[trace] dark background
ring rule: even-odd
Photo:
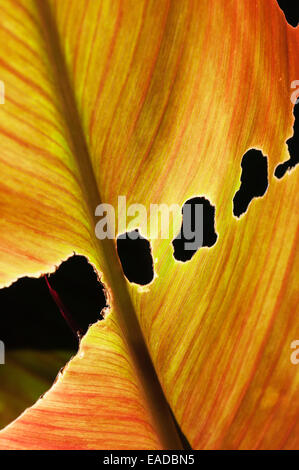
[[[0,338],[5,344],[6,350],[23,348],[36,349],[58,349],[77,350],[78,341],[60,312],[50,293],[44,277],[36,279],[25,277],[15,282],[12,286],[0,290],[0,305],[1,311]],[[55,289],[63,303],[82,330],[86,332],[88,325],[95,322],[101,318],[100,312],[106,304],[102,286],[98,281],[92,267],[84,257],[74,255],[62,264],[55,273],[48,277],[51,287]]]
[[[298,25],[299,21],[299,4],[298,0],[277,0],[280,7],[282,9],[289,24],[295,27]]]

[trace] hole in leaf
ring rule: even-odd
[[[275,170],[275,176],[279,179],[283,177],[287,171],[295,167],[299,162],[299,101],[298,99],[295,105],[293,112],[295,119],[293,129],[294,131],[293,136],[286,141],[288,148],[290,159],[278,165]]]
[[[8,287],[0,290],[0,306],[1,310],[0,329],[0,339],[5,343],[5,364],[0,366],[0,429],[16,418],[26,408],[32,405],[44,393],[50,388],[59,371],[78,350],[78,341],[61,314],[49,291],[44,276],[38,279],[25,277]],[[89,325],[100,319],[100,311],[106,306],[106,302],[103,287],[99,282],[93,268],[83,256],[73,256],[61,264],[55,273],[48,276],[51,287],[56,290],[61,300],[84,333]]]
[[[200,247],[211,247],[216,243],[218,235],[215,231],[215,207],[211,204],[209,200],[203,197],[196,197],[186,201],[183,206],[182,210],[183,218],[181,229],[178,235],[172,242],[174,249],[173,255],[176,260],[184,262],[190,260]],[[202,206],[202,219],[200,216],[199,207]]]
[[[122,234],[117,237],[117,249],[119,258],[125,275],[129,281],[140,285],[144,285],[148,284],[152,281],[154,276],[153,263],[150,244],[146,238],[142,237],[137,228],[133,231]]]
[[[60,348],[77,349],[78,342],[62,316],[50,293],[44,278],[33,278],[23,277],[9,287],[0,290],[1,324],[1,339],[5,344],[6,348],[55,349]],[[103,287],[99,282],[93,268],[84,257],[75,255],[64,262],[59,266],[56,272],[48,276],[51,287],[56,290],[60,298],[82,331],[86,332],[90,324],[99,320],[101,310],[106,306],[106,302]]]
[[[291,26],[295,27],[298,25],[299,21],[299,5],[297,0],[277,0],[279,6],[284,13],[285,17],[287,21]]]
[[[233,214],[238,217],[244,213],[245,213],[249,205],[253,198],[264,196],[268,186],[268,167],[267,158],[260,150],[254,149],[250,149],[243,156],[241,164],[242,172],[240,180],[241,180],[241,185],[239,189],[236,193],[233,199]]]

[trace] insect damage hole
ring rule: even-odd
[[[19,348],[42,349],[76,349],[78,342],[62,316],[50,293],[44,278],[35,278],[23,277],[8,287],[0,290],[0,306],[3,313],[1,317],[1,338],[8,348],[14,349]],[[57,293],[84,335],[90,325],[101,319],[100,314],[101,310],[107,306],[103,285],[98,280],[96,273],[85,257],[74,255],[62,263],[54,273],[47,276],[50,285]],[[6,316],[4,312],[10,312]]]
[[[182,211],[183,218],[180,232],[172,242],[174,250],[173,255],[176,260],[184,262],[189,261],[198,250],[200,247],[211,247],[216,243],[218,236],[215,230],[215,207],[211,204],[209,200],[204,197],[196,197],[186,201],[183,206]]]
[[[279,6],[285,15],[286,21],[292,26],[296,28],[299,22],[299,6],[298,1],[292,0],[277,0],[277,2]]]
[[[290,157],[288,160],[278,165],[275,170],[274,175],[279,179],[285,175],[287,171],[295,167],[299,162],[299,97],[295,104],[293,112],[295,119],[293,129],[293,136],[286,141],[287,147],[288,145],[288,150]]]
[[[10,286],[0,290],[0,307],[1,311],[0,332],[0,338],[5,346],[5,365],[0,367],[0,404],[4,405],[5,413],[0,413],[0,429],[14,420],[27,408],[33,405],[39,397],[51,387],[60,369],[76,354],[78,347],[78,339],[73,333],[59,311],[58,305],[53,300],[44,277],[38,278],[23,277]],[[99,281],[93,268],[84,257],[75,255],[63,262],[55,272],[47,277],[50,285],[55,291],[83,334],[90,324],[99,320],[101,311],[107,304],[104,292],[104,288]]]
[[[241,185],[239,189],[236,193],[233,199],[233,214],[238,217],[247,211],[249,205],[252,200],[257,197],[261,197],[265,194],[268,187],[268,165],[267,158],[260,150],[254,149],[250,149],[243,156],[241,164],[242,171],[240,181],[241,179]]]
[[[140,234],[138,229],[121,234],[117,238],[117,251],[125,276],[130,282],[141,285],[145,285],[150,283],[154,277],[153,260],[149,241]]]

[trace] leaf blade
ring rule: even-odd
[[[116,4],[112,7],[106,2],[88,7],[74,40],[70,26],[82,11],[82,4],[51,2],[60,36],[97,184],[103,201],[116,205],[118,194],[127,194],[129,203],[183,203],[193,195],[205,195],[216,207],[216,228],[220,238],[215,246],[196,255],[190,264],[182,265],[174,262],[169,241],[152,240],[157,276],[149,291],[140,294],[134,286],[119,287],[123,282],[113,254],[107,255],[114,263],[110,266],[105,255],[111,248],[96,250],[82,242],[80,247],[101,271],[117,305],[118,319],[124,328],[124,306],[132,302],[164,392],[183,430],[195,448],[242,448],[293,447],[299,444],[292,432],[299,407],[291,404],[298,387],[298,373],[289,362],[288,345],[297,335],[296,306],[295,299],[298,293],[296,278],[298,259],[294,251],[298,230],[295,209],[298,205],[297,183],[298,168],[281,184],[272,177],[275,165],[287,159],[286,138],[292,134],[292,105],[289,99],[289,77],[298,74],[298,32],[288,27],[275,1],[269,2],[220,3],[213,11],[207,1],[185,3],[181,9],[165,1],[158,12],[153,2],[144,10]],[[241,156],[251,147],[260,148],[269,160],[270,187],[262,199],[253,201],[244,217],[238,223],[232,216],[232,199],[239,186]],[[92,53],[90,60],[78,40],[82,31]],[[100,19],[100,27],[109,34],[95,35],[94,17]],[[137,33],[131,26],[137,18],[141,33]],[[78,67],[78,56],[84,60],[85,68]],[[182,285],[184,290],[176,301]],[[121,55],[127,50],[126,61]]]

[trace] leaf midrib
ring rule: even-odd
[[[114,294],[113,301],[117,316],[129,347],[139,378],[140,383],[148,402],[160,438],[166,449],[178,449],[183,447],[176,428],[174,420],[156,373],[142,332],[137,317],[119,261],[114,240],[106,239],[97,242],[101,247],[105,260],[108,284]],[[85,137],[81,123],[76,101],[61,46],[59,34],[54,20],[48,0],[35,0],[44,29],[50,62],[53,64],[54,76],[60,95],[66,127],[71,141],[73,154],[81,176],[82,188],[86,198],[91,224],[95,225],[95,217],[92,209],[102,202],[94,174]]]

